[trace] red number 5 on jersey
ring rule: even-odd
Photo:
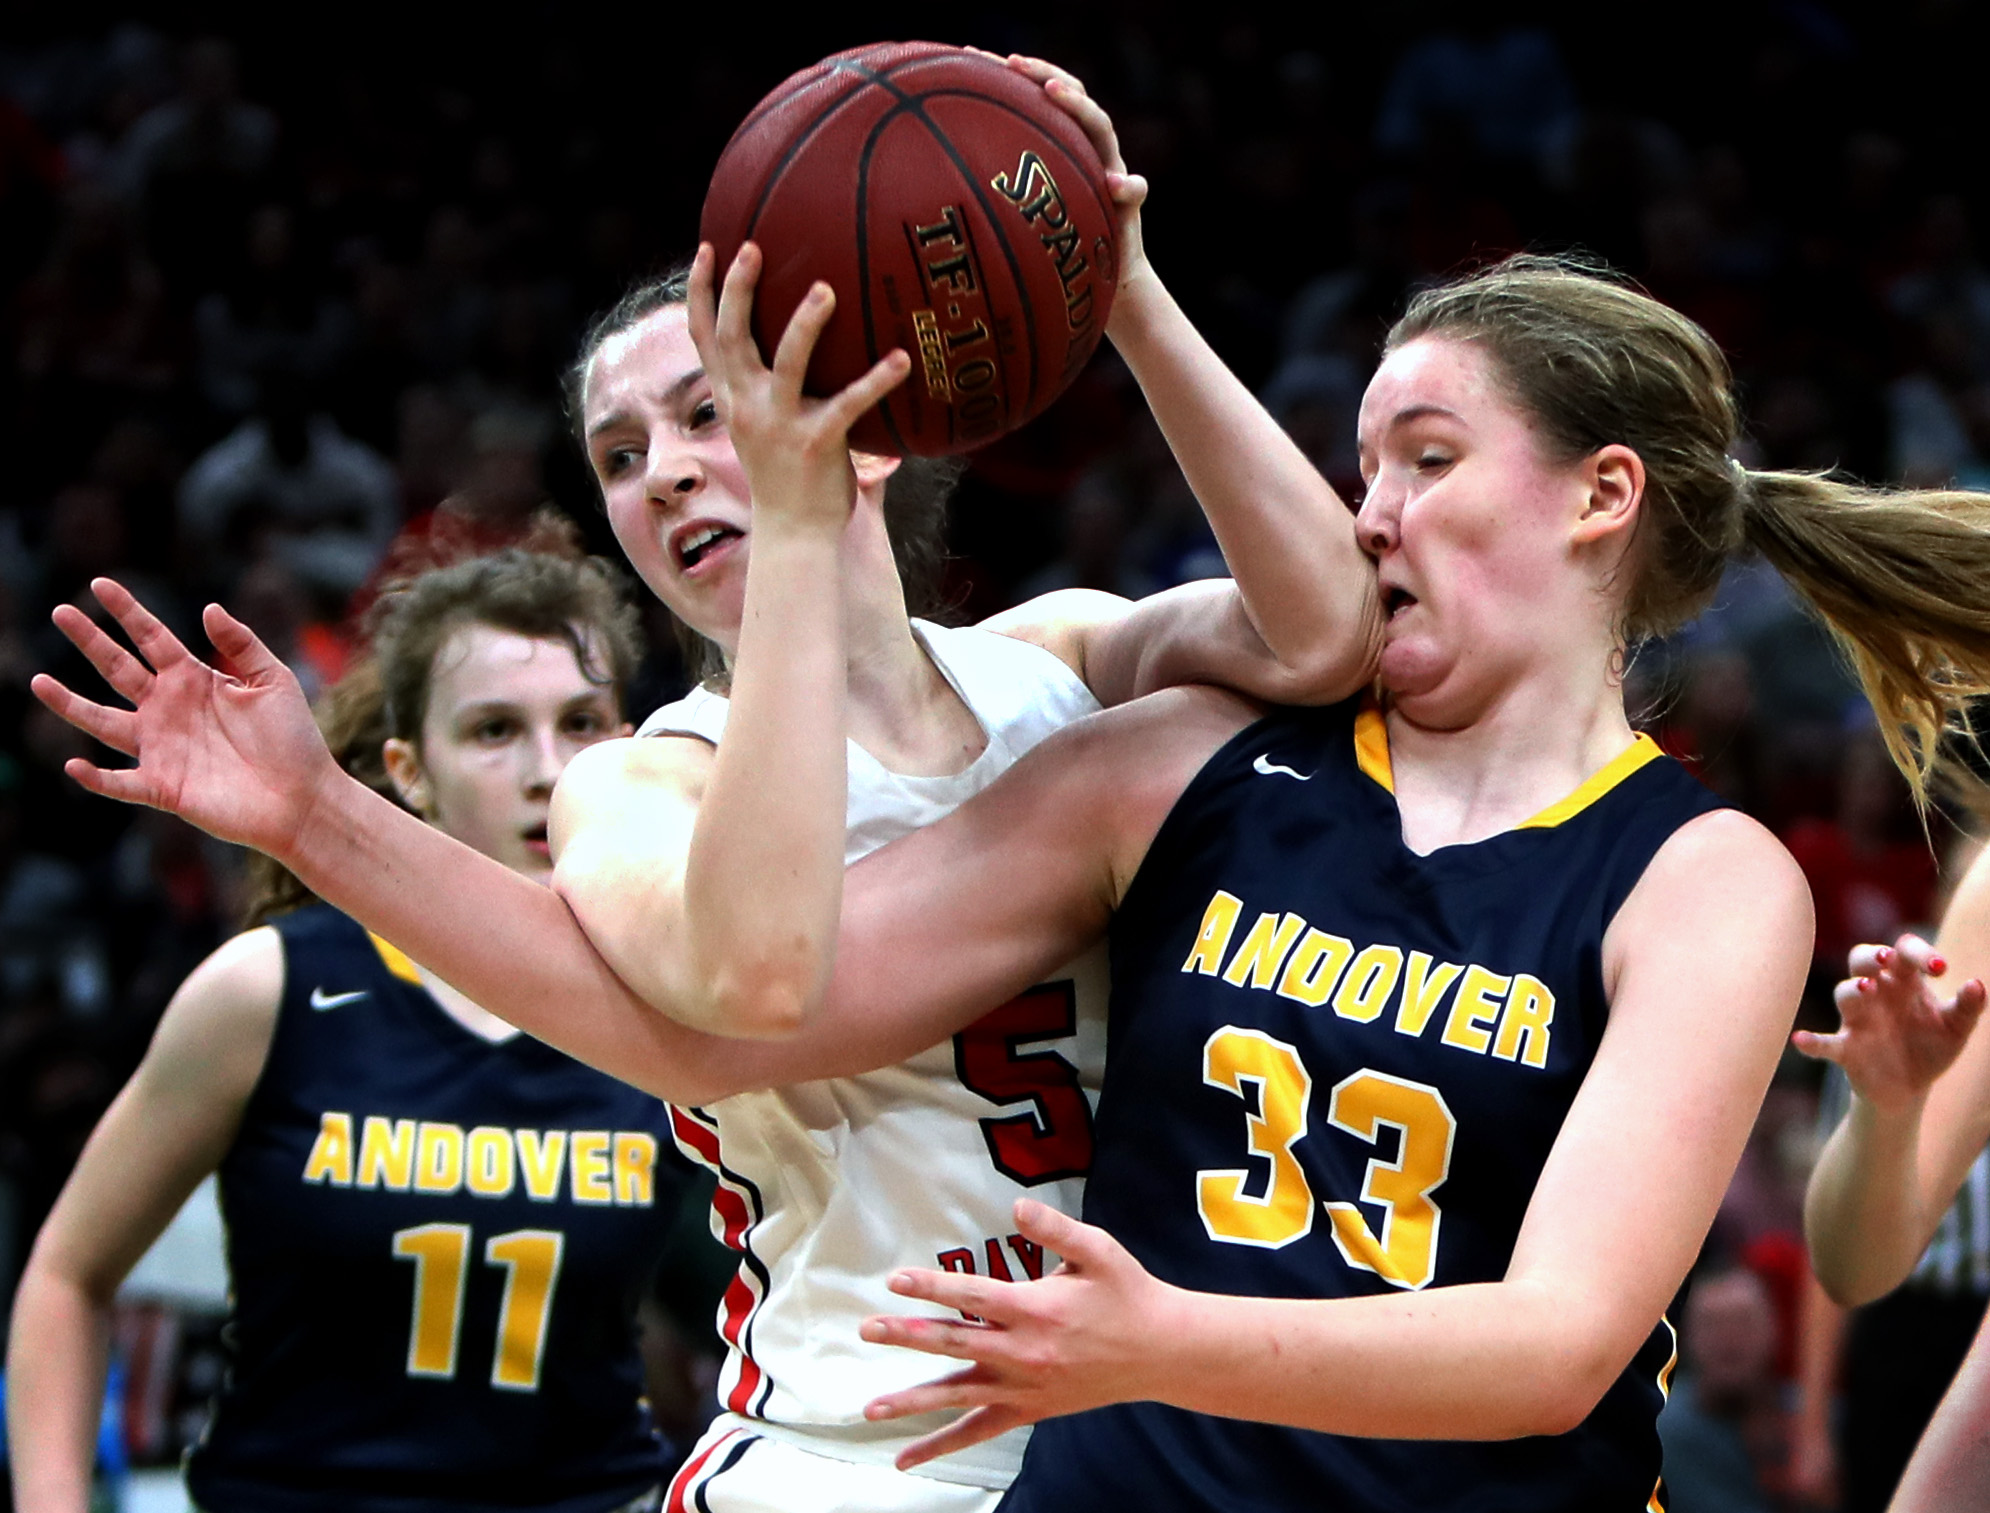
[[[986,1117],[978,1120],[995,1169],[1028,1187],[1087,1174],[1093,1155],[1092,1113],[1073,1063],[1054,1050],[1019,1051],[1020,1045],[1071,1036],[1076,1028],[1076,991],[1071,981],[1035,986],[954,1036],[956,1073],[963,1085],[999,1106],[1029,1101],[1033,1109],[1011,1115]]]

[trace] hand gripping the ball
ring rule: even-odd
[[[1944,999],[1935,992],[1930,980],[1945,974],[1947,963],[1927,942],[1912,934],[1901,936],[1894,946],[1860,945],[1849,954],[1850,976],[1838,984],[1834,995],[1841,1017],[1841,1029],[1829,1035],[1797,1030],[1792,1041],[1804,1054],[1838,1063],[1858,1094],[1879,1110],[1893,1111],[1912,1106],[1957,1058],[1982,1013],[1986,999],[1985,985],[1975,978],[1963,983],[1954,996]]]
[[[1067,70],[1043,59],[1014,54],[997,60],[1043,87],[1047,96],[1082,128],[1106,169],[1106,188],[1119,215],[1119,266],[1115,313],[1125,308],[1130,316],[1132,305],[1122,306],[1121,301],[1137,301],[1152,271],[1145,254],[1139,214],[1150,189],[1145,177],[1128,172],[1110,116],[1087,92],[1081,80]],[[1114,324],[1109,317],[1106,328],[1111,331]]]
[[[1016,1202],[1013,1216],[1022,1235],[1063,1258],[1059,1268],[1037,1281],[1015,1282],[952,1272],[913,1270],[895,1274],[888,1283],[897,1294],[959,1311],[983,1322],[907,1317],[876,1317],[862,1325],[863,1339],[973,1362],[968,1368],[922,1386],[880,1397],[865,1408],[868,1419],[886,1420],[943,1410],[968,1410],[951,1424],[914,1442],[898,1455],[902,1470],[1045,1418],[1156,1395],[1154,1341],[1177,1336],[1165,1321],[1190,1295],[1155,1279],[1112,1236],[1031,1199]]]
[[[302,830],[327,784],[341,777],[295,677],[246,626],[215,604],[207,606],[202,621],[217,654],[215,667],[201,661],[119,583],[100,577],[91,584],[96,598],[129,636],[139,655],[129,653],[83,611],[68,604],[56,608],[51,619],[132,709],[122,709],[86,698],[44,673],[33,678],[32,691],[50,710],[80,730],[137,762],[132,768],[105,768],[75,757],[64,766],[69,776],[91,792],[172,812],[221,839],[254,847],[281,859]]]
[[[866,373],[827,399],[807,398],[802,387],[816,344],[834,312],[836,297],[827,283],[815,282],[788,322],[770,365],[762,361],[751,327],[754,296],[762,264],[759,247],[747,241],[732,262],[715,305],[712,290],[715,256],[709,244],[701,245],[693,263],[688,296],[689,329],[712,387],[714,400],[752,488],[756,532],[786,527],[817,528],[841,534],[857,492],[849,442],[849,429],[904,379],[912,364],[902,349],[889,352]]]

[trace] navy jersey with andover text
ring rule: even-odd
[[[462,1028],[424,990],[411,961],[344,915],[319,904],[274,920],[285,957],[285,983],[268,1060],[218,1175],[233,1295],[227,1334],[231,1363],[210,1430],[188,1459],[189,1491],[208,1513],[463,1513],[523,1509],[603,1513],[658,1485],[666,1466],[647,1412],[634,1336],[634,1306],[662,1251],[689,1167],[673,1152],[664,1105],[522,1034],[495,1045]]]
[[[1159,1279],[1199,1291],[1284,1298],[1352,1297],[1502,1279],[1536,1182],[1607,1024],[1601,948],[1610,921],[1667,837],[1720,802],[1645,738],[1525,826],[1419,857],[1402,843],[1383,719],[1371,703],[1329,708],[1277,712],[1233,737],[1197,774],[1161,828],[1113,923],[1108,1058],[1084,1217],[1112,1233]],[[1150,1510],[1603,1513],[1660,1507],[1657,1419],[1676,1341],[1663,1320],[1586,1422],[1566,1435],[1487,1443],[1366,1440],[1198,1415],[1150,1403],[1119,1405],[1040,1424],[1003,1513],[1076,1513],[1106,1505]]]

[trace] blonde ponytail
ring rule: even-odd
[[[1968,704],[1990,692],[1990,495],[1959,491],[1886,491],[1862,488],[1808,472],[1746,472],[1740,497],[1743,537],[1813,606],[1850,657],[1891,753],[1923,805],[1941,759],[1944,735],[1958,732],[1972,741]]]

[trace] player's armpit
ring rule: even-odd
[[[1598,1399],[1647,1337],[1692,1264],[1741,1155],[1784,1044],[1807,970],[1813,931],[1810,893],[1793,860],[1764,828],[1737,812],[1724,809],[1686,824],[1660,849],[1608,928],[1603,958],[1611,1006],[1604,1037],[1541,1174],[1514,1249],[1508,1277],[1547,1286],[1570,1324],[1568,1367]]]

